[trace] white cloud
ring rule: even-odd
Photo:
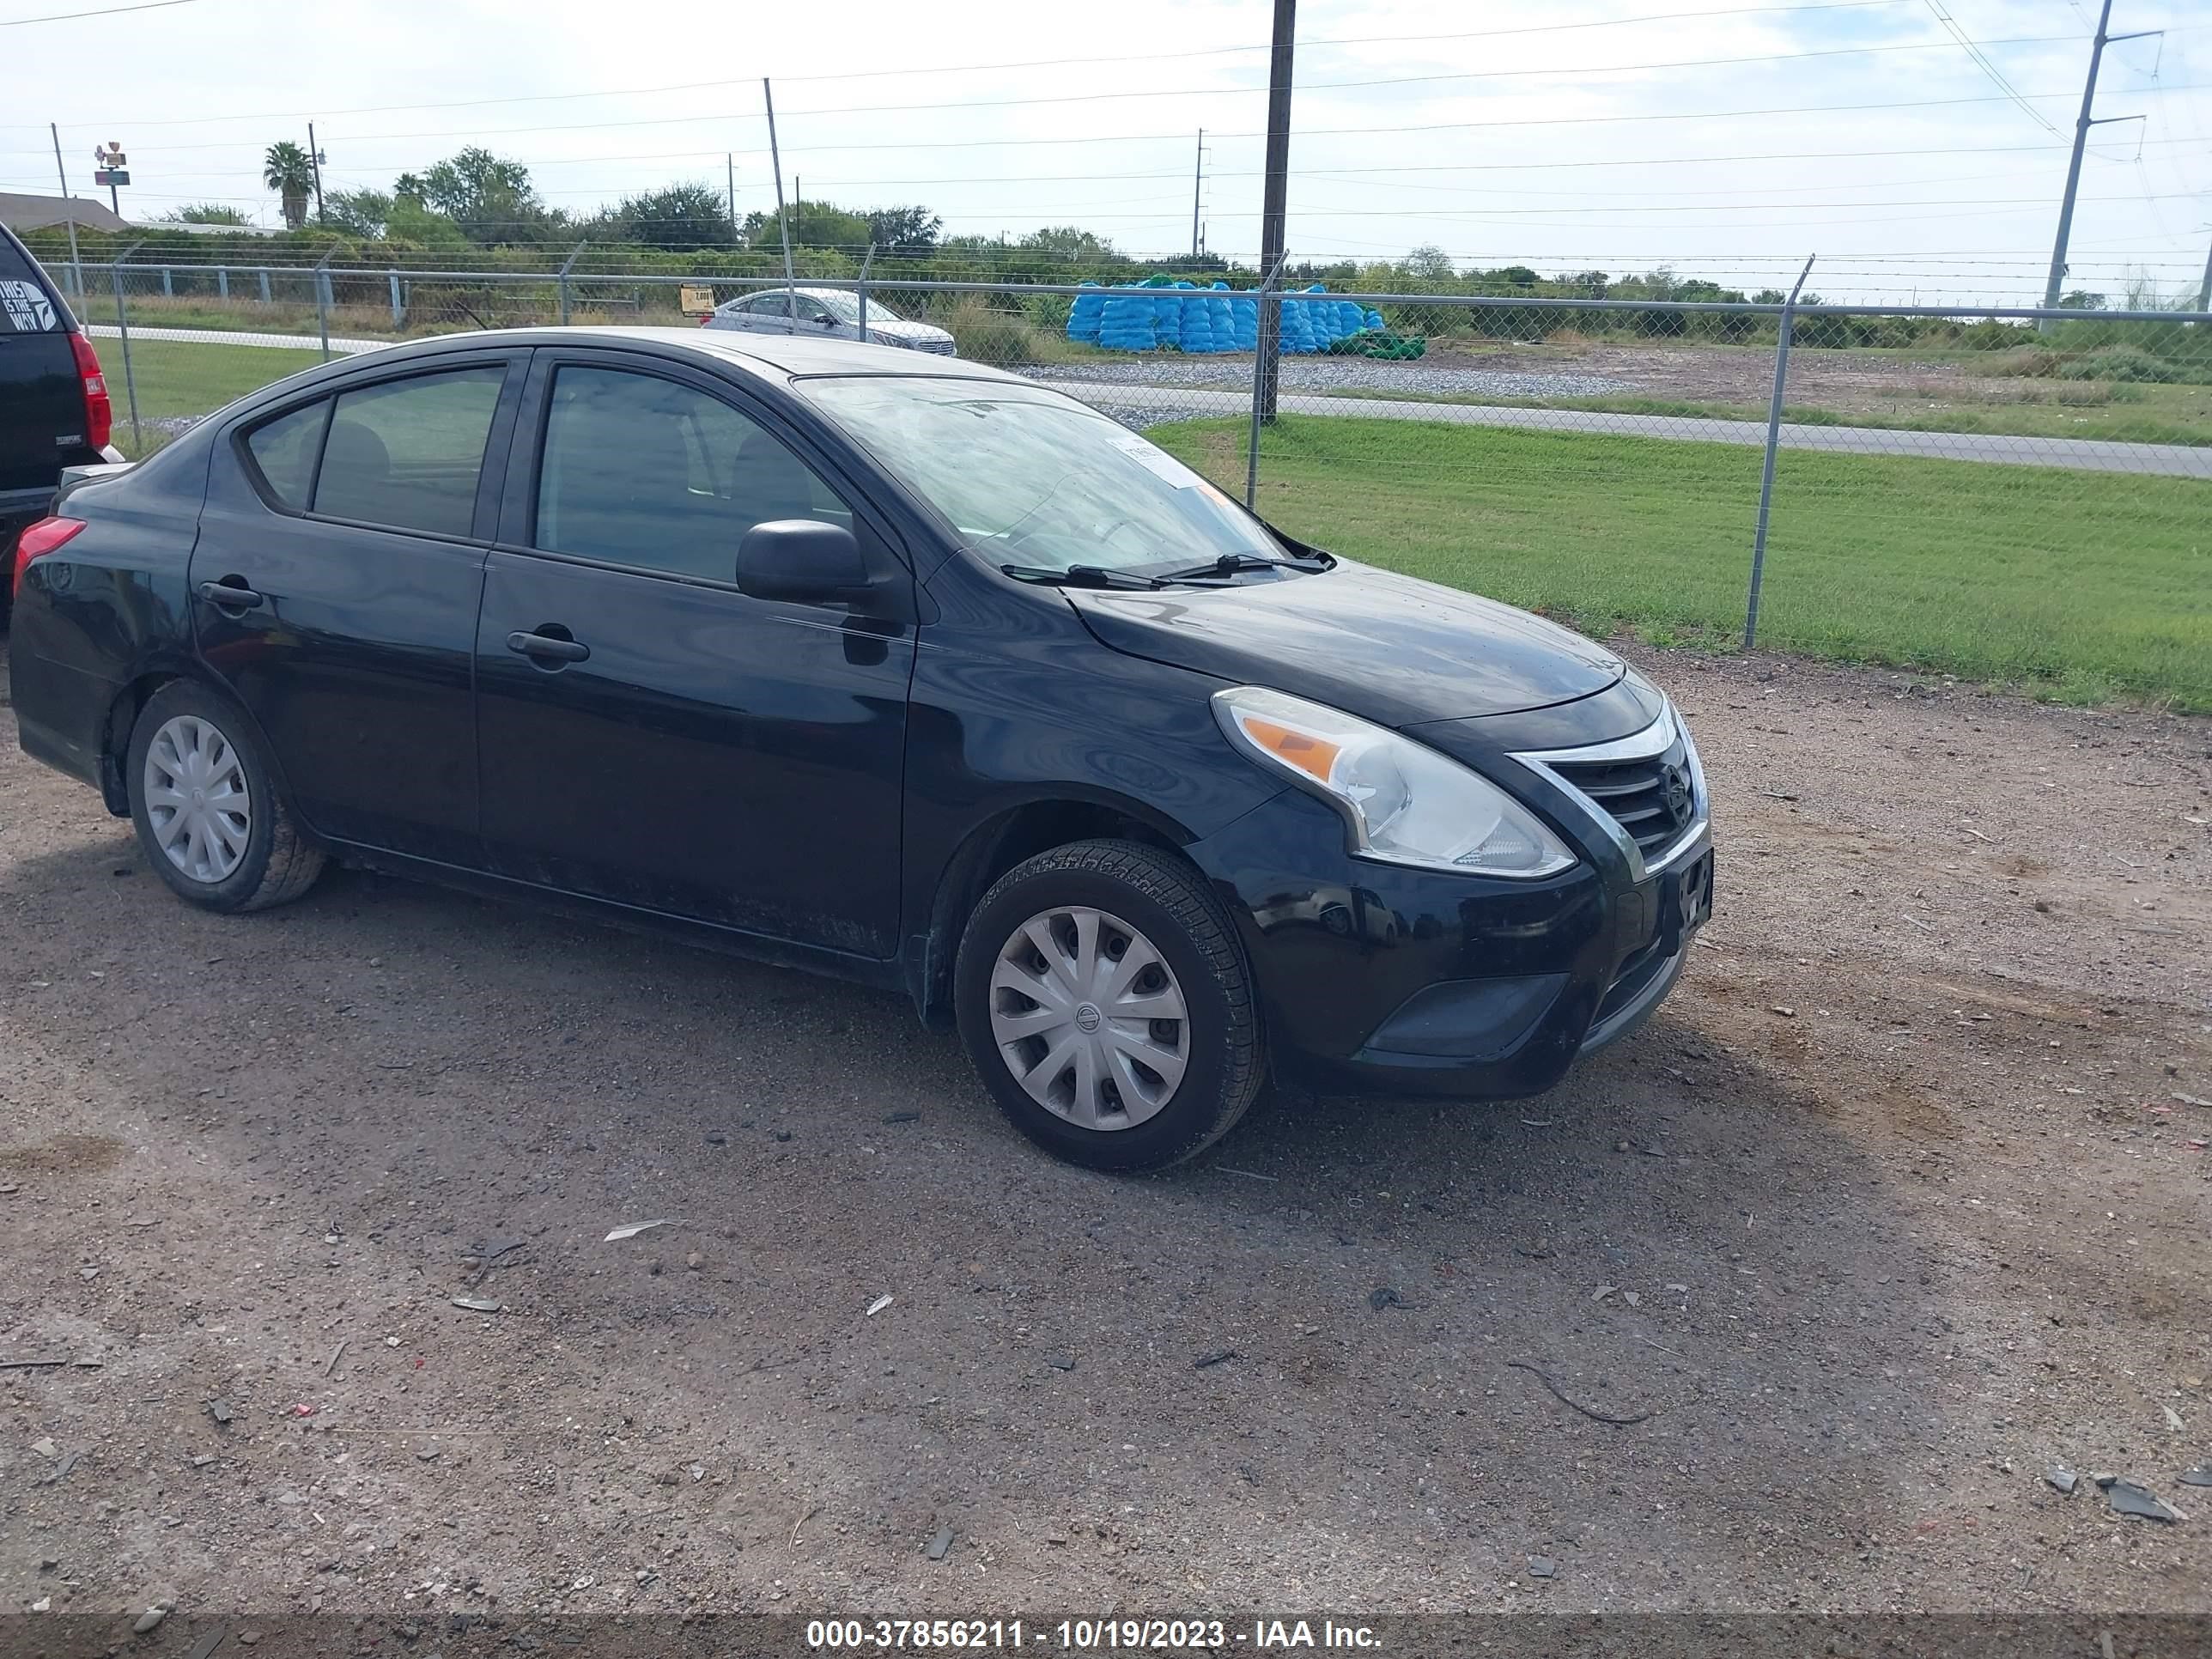
[[[994,233],[1077,222],[1134,251],[1169,252],[1188,246],[1194,133],[1208,131],[1205,216],[1213,248],[1249,259],[1257,249],[1268,19],[1266,0],[1128,0],[1073,8],[977,0],[951,9],[851,0],[842,6],[686,7],[550,0],[526,8],[449,0],[307,9],[271,0],[202,0],[164,10],[0,32],[14,96],[0,137],[0,188],[52,187],[44,119],[59,121],[74,184],[85,190],[93,143],[116,137],[131,150],[139,214],[208,198],[273,213],[258,178],[260,150],[315,120],[331,185],[380,185],[472,142],[526,162],[550,202],[576,210],[684,176],[723,182],[725,152],[735,153],[740,212],[772,201],[757,76],[775,74],[787,183],[850,206],[927,202],[956,230]],[[1995,299],[2039,290],[2087,45],[2088,23],[2073,0],[1949,0],[1948,10],[2049,125],[2008,101],[1923,1],[1640,21],[1619,20],[1720,9],[1725,0],[1561,0],[1540,9],[1470,8],[1454,0],[1309,4],[1301,10],[1290,239],[1297,255],[1392,256],[1425,243],[1483,263],[1620,271],[1661,264],[1748,286],[1775,279],[1816,249],[1826,294]],[[2150,118],[2100,129],[2076,214],[2075,285],[2118,289],[2138,268],[2179,290],[2201,266],[2212,208],[2212,45],[2187,8],[2124,0],[2115,28],[2174,25],[2176,33],[2110,50],[2098,112]],[[1607,24],[1425,40],[1508,27]]]

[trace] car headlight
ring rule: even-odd
[[[1355,853],[1376,860],[1459,872],[1525,878],[1545,877],[1573,866],[1577,857],[1536,817],[1492,783],[1456,762],[1397,732],[1333,708],[1269,690],[1241,686],[1214,694],[1212,706],[1230,740],[1249,755],[1336,805],[1351,823]]]

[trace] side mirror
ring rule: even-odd
[[[742,592],[757,599],[803,604],[854,602],[866,598],[872,587],[871,573],[852,532],[842,526],[810,520],[786,519],[757,524],[743,537],[736,559],[736,580]]]
[[[833,329],[837,325],[838,320],[834,315],[825,313],[817,315],[815,319],[818,325],[829,329]]]

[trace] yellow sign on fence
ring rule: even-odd
[[[687,314],[706,314],[714,310],[715,303],[712,287],[684,285],[679,288],[679,302],[681,310]]]

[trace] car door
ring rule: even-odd
[[[647,356],[584,349],[540,352],[531,378],[477,638],[477,721],[486,854],[496,872],[568,891],[845,954],[884,958],[896,948],[904,735],[915,643],[909,620],[749,598],[734,583],[738,543],[755,522],[807,517],[848,523],[878,568],[897,576],[897,606],[911,606],[912,587],[882,526],[763,410],[715,378]]]
[[[527,354],[478,350],[394,366],[240,424],[218,450],[188,576],[199,656],[252,714],[269,739],[301,817],[323,836],[449,862],[475,863],[478,849],[471,667],[483,563],[498,508],[498,478],[485,471],[486,454],[505,456]]]

